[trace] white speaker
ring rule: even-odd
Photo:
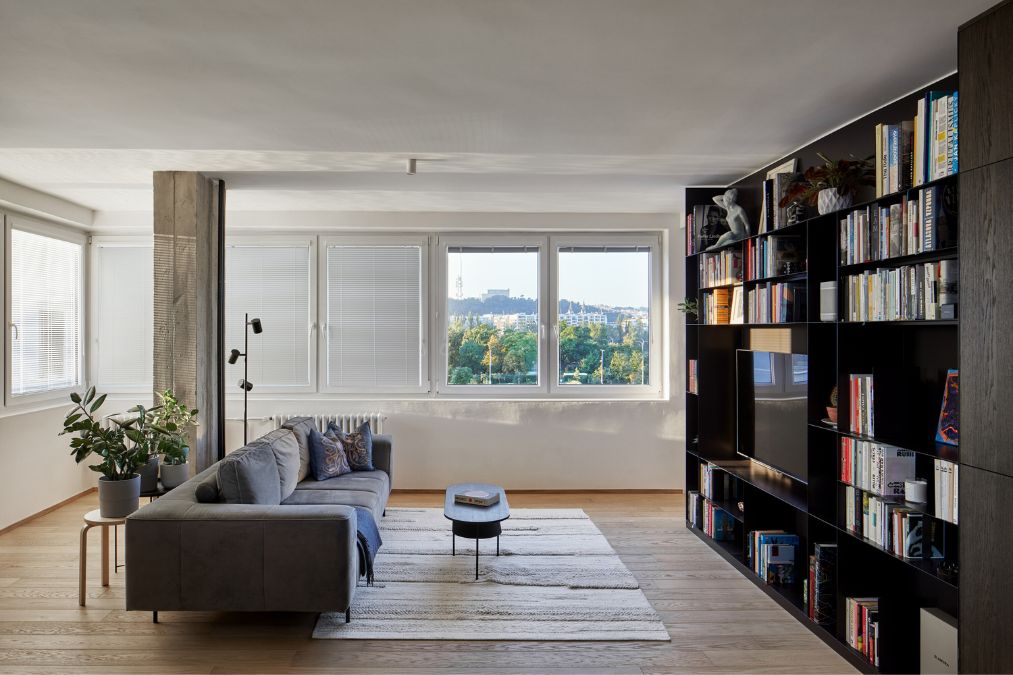
[[[820,321],[835,321],[837,318],[837,285],[836,281],[820,282]]]

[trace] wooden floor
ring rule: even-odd
[[[189,673],[423,673],[427,672],[484,673],[694,673],[725,672],[808,673],[853,672],[849,665],[683,527],[681,494],[510,494],[512,507],[581,507],[589,514],[639,580],[648,598],[663,618],[673,640],[669,643],[370,641],[311,640],[315,616],[298,614],[262,615],[164,612],[155,626],[148,613],[125,613],[123,571],[113,576],[110,588],[102,588],[98,574],[99,532],[92,531],[88,608],[77,607],[78,534],[82,514],[98,506],[92,493],[0,536],[0,672]],[[443,495],[394,494],[391,505],[441,506]]]

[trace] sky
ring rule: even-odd
[[[619,252],[602,253],[592,252],[570,253],[560,252],[559,257],[559,290],[561,299],[613,306],[647,307],[649,303],[649,253]],[[533,252],[463,253],[450,252],[448,256],[448,291],[451,297],[456,297],[456,281],[459,273],[463,281],[463,297],[479,297],[489,289],[509,288],[511,297],[535,298],[537,294],[538,254]]]

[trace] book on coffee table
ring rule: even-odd
[[[455,502],[465,504],[479,506],[490,506],[499,502],[500,497],[498,492],[491,492],[480,490],[470,490],[454,494],[454,498]]]

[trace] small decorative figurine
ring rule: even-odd
[[[726,244],[743,239],[749,236],[749,224],[748,217],[744,209],[736,203],[738,191],[734,188],[730,188],[721,195],[713,196],[713,201],[727,212],[726,218],[730,231],[722,235],[715,244],[711,246],[708,250],[720,247]]]

